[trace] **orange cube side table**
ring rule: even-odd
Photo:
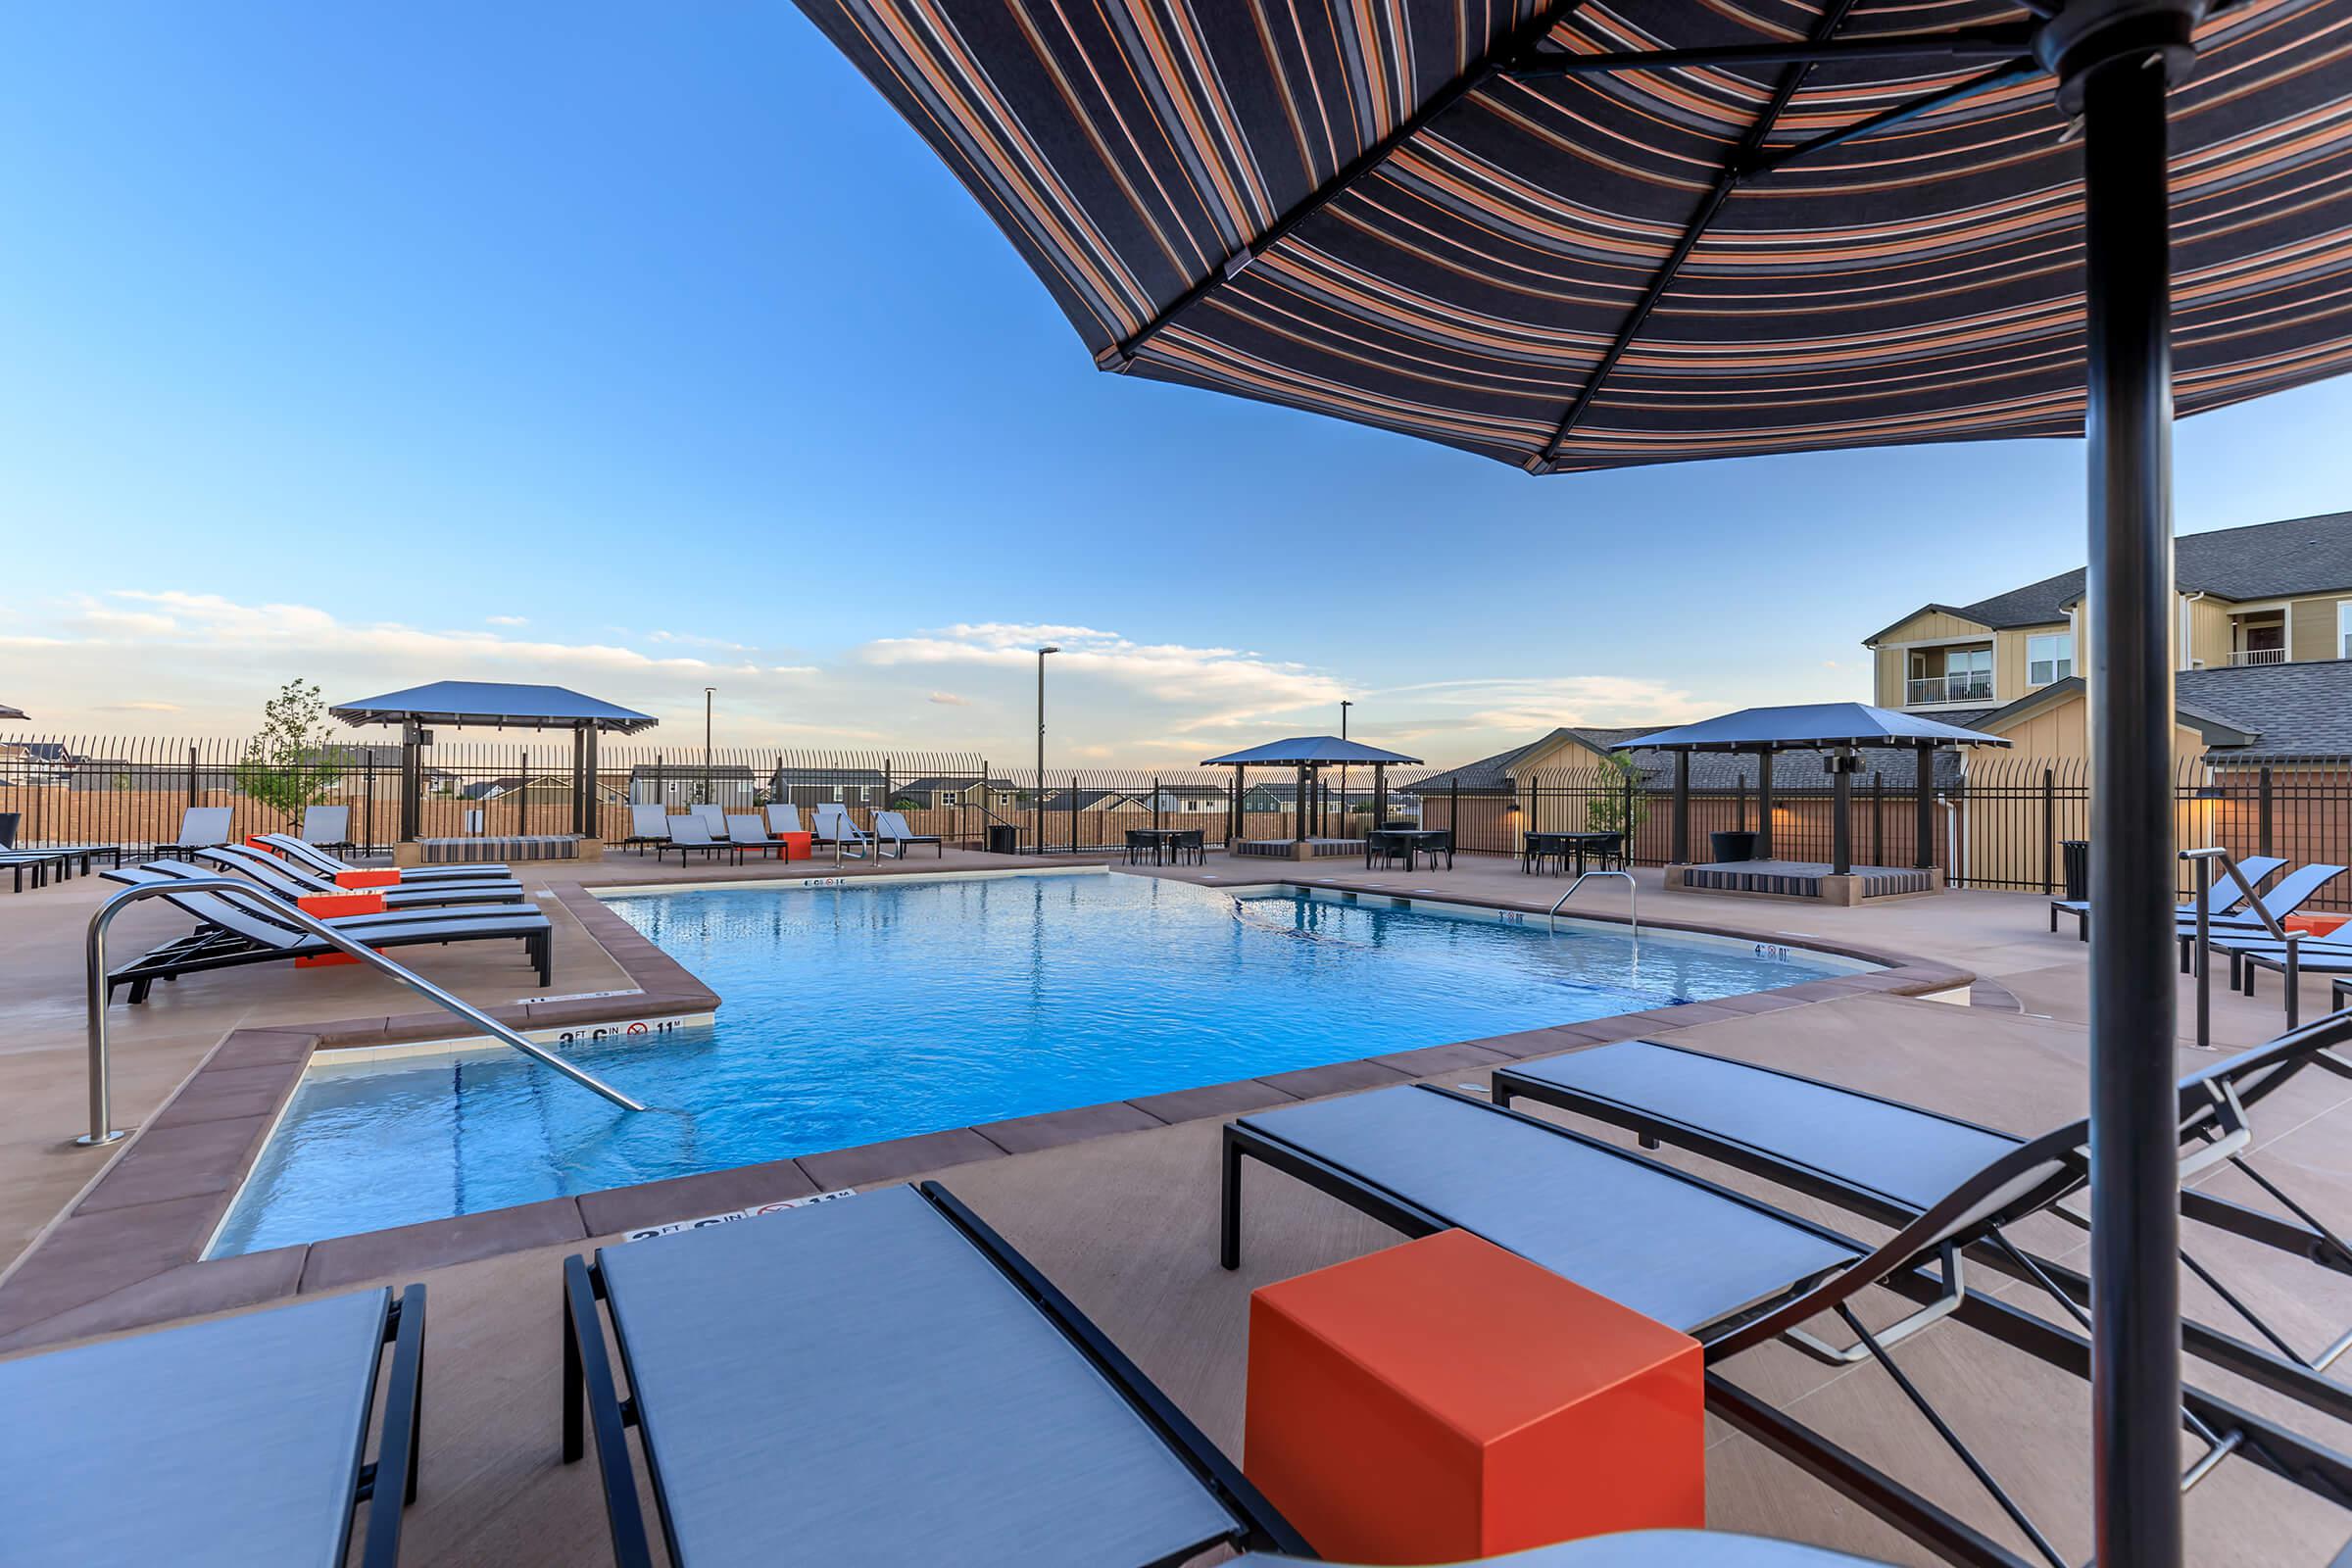
[[[1704,1366],[1698,1342],[1465,1232],[1454,1229],[1254,1291],[1250,1306],[1244,1471],[1325,1558],[1375,1564],[1457,1561],[1619,1530],[1704,1527]]]
[[[334,882],[340,888],[357,890],[375,889],[399,885],[402,880],[400,870],[387,868],[348,870],[335,873]]]

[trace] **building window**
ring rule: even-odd
[[[2338,600],[2337,605],[2338,658],[2352,659],[2352,600]]]
[[[2068,678],[2073,674],[2074,639],[2071,633],[2032,635],[2028,640],[2028,685],[2037,687]]]

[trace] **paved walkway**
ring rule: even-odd
[[[1055,1279],[1217,1442],[1238,1452],[1249,1290],[1390,1243],[1390,1232],[1281,1176],[1250,1170],[1245,1269],[1229,1276],[1214,1265],[1216,1125],[1202,1120],[951,1167],[937,1174]],[[1978,1006],[1858,996],[1696,1025],[1678,1040],[1928,1103],[2025,1133],[2079,1112],[2084,1100],[2084,950],[2070,937],[2048,935],[2039,899],[1969,892],[1849,910],[1659,891],[1655,873],[1641,875],[1642,919],[1722,925],[1769,940],[1844,942],[1939,958],[1979,974]],[[432,1321],[422,1488],[408,1524],[406,1563],[576,1564],[608,1560],[593,1466],[557,1463],[559,1266],[570,1247],[548,1247],[428,1271]],[[71,1148],[82,1111],[78,930],[102,885],[75,884],[0,901],[0,950],[10,954],[12,1027],[0,1044],[0,1259],[14,1255],[108,1157]],[[2087,1556],[2087,1396],[2083,1385],[1949,1325],[1905,1347],[1903,1363],[2048,1523],[2071,1561]],[[270,967],[161,987],[150,1008],[118,1012],[118,1119],[147,1115],[229,1027],[409,1008],[372,974]],[[2022,1550],[2022,1544],[1874,1367],[1832,1371],[1774,1345],[1737,1358],[1734,1378]],[[2238,1464],[2228,1464],[2191,1495],[2192,1559],[2202,1564],[2323,1564],[2352,1531],[2352,1515]],[[1709,1460],[1711,1522],[1913,1562],[1924,1556],[1751,1442],[1718,1427]],[[2265,1152],[2326,1214],[2352,1215],[2352,1094],[2307,1079],[2265,1109]],[[2352,1283],[2244,1247],[2213,1244],[2207,1261],[2243,1267],[2257,1296],[2308,1347],[2325,1344],[2352,1319]],[[1520,876],[1512,862],[1461,857],[1452,872],[1374,873],[1332,860],[1299,869],[1315,880],[1545,906],[1565,883]],[[478,1003],[511,1002],[539,988],[521,964],[451,948],[420,955],[418,969]],[[596,990],[612,964],[574,924],[559,931],[555,993]],[[2276,992],[2257,1001],[2216,997],[2217,1036],[2238,1046],[2277,1032]],[[2351,1451],[2352,1434],[2197,1367],[2198,1382]],[[625,858],[597,866],[525,868],[525,883],[681,879]],[[1207,866],[1162,873],[1196,880],[1263,881],[1290,868],[1211,858]],[[121,947],[169,934],[181,922],[157,909],[124,918]],[[1625,885],[1590,882],[1571,907],[1597,915],[1623,911]],[[954,854],[880,870],[975,869],[1005,862]],[[1871,1228],[1774,1192],[1774,1200],[1860,1237]],[[2049,1221],[2033,1243],[2080,1258],[2080,1239]],[[1871,1300],[1865,1316],[1886,1322],[1902,1310],[1891,1298]],[[1429,1078],[1446,1084],[1484,1080],[1469,1064]],[[2197,1310],[2219,1322],[2220,1305],[2192,1292]]]

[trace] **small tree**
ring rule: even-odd
[[[279,816],[289,831],[298,830],[304,811],[336,792],[341,771],[325,717],[320,689],[296,677],[266,703],[263,727],[250,741],[234,772],[237,789]]]
[[[1648,802],[1642,774],[1630,758],[1611,755],[1596,768],[1594,792],[1587,799],[1588,828],[1592,831],[1625,833],[1628,849],[1631,853],[1633,835],[1647,821]]]

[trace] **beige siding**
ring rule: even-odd
[[[1964,638],[1987,633],[1989,629],[1981,623],[1939,612],[1929,611],[1918,614],[1890,629],[1876,641],[1883,645],[1914,641]]]
[[[1564,769],[1587,769],[1608,760],[1607,754],[1599,752],[1574,737],[1563,737],[1544,751],[1536,752],[1514,763],[1511,771],[1514,778],[1522,780],[1537,772]]]
[[[2087,759],[2086,705],[2080,693],[2039,709],[2000,730],[1986,730],[2012,742],[2011,756],[2026,755],[2078,761]],[[2207,751],[2202,734],[2190,726],[2176,724],[2174,739],[2175,759],[2195,759]]]
[[[2296,662],[2329,660],[2339,657],[2337,622],[2338,595],[2319,598],[2298,599],[2292,602],[2289,640],[2289,658]]]
[[[2182,601],[2188,626],[2188,645],[2178,661],[2180,667],[2221,667],[2228,664],[2230,648],[2230,620],[2235,602],[2209,597],[2203,599]]]
[[[1995,700],[2004,704],[2018,700],[2035,688],[2029,684],[2029,639],[2034,636],[2065,632],[2071,629],[2067,622],[2060,621],[2047,624],[2000,631],[1995,634],[1994,670]]]
[[[1877,706],[1894,709],[1903,708],[1906,691],[1906,651],[1898,648],[1881,648],[1875,652],[1875,702]]]

